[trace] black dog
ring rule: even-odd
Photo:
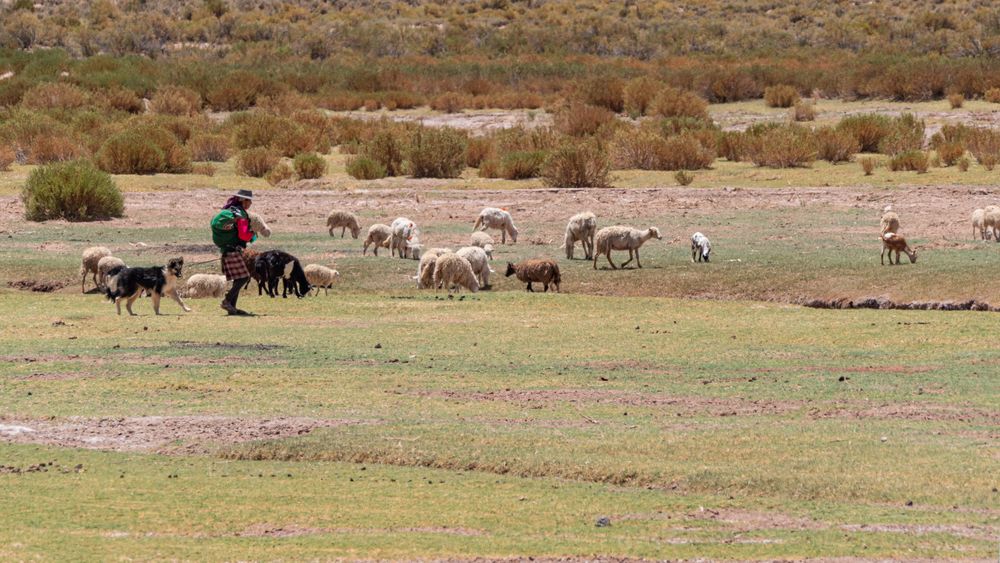
[[[272,298],[276,296],[278,278],[282,278],[282,297],[286,298],[288,293],[292,293],[300,298],[304,297],[309,294],[311,287],[305,275],[299,260],[293,256],[280,250],[272,250],[261,253],[255,260],[254,266],[255,276],[264,281],[268,295]],[[258,286],[259,296],[262,292],[262,288]]]
[[[126,299],[126,309],[130,315],[135,315],[131,308],[132,304],[141,294],[145,290],[152,295],[154,312],[159,315],[159,307],[160,297],[165,294],[171,297],[187,312],[192,310],[184,304],[177,292],[177,287],[182,275],[183,258],[171,258],[165,267],[138,267],[134,268],[122,267],[113,269],[109,272],[106,283],[106,297],[116,304],[117,311],[120,316],[120,303],[122,299]]]

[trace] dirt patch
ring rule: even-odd
[[[912,310],[963,311],[982,311],[993,312],[1000,311],[1000,308],[991,305],[977,300],[953,301],[938,302],[934,301],[896,302],[886,298],[853,298],[844,297],[832,299],[809,299],[800,302],[804,307],[823,309],[889,309]]]
[[[995,541],[1000,534],[1000,527],[994,526],[959,525],[894,524],[861,524],[859,525],[844,525],[839,527],[845,531],[860,532],[897,533],[910,535],[943,534],[984,541]]]
[[[67,285],[65,282],[57,281],[31,280],[16,280],[7,282],[8,287],[19,290],[29,290],[35,292],[49,293],[61,289]]]
[[[282,349],[288,347],[284,345],[258,343],[248,344],[230,343],[218,342],[212,343],[188,341],[170,341],[170,346],[174,348],[197,349],[214,349],[237,350],[264,351]]]
[[[307,434],[316,429],[366,423],[359,420],[324,420],[288,417],[267,419],[213,416],[151,416],[119,418],[93,418],[73,417],[52,420],[0,418],[0,440],[18,443],[29,443],[114,451],[138,451],[185,455],[210,453],[217,445],[292,437]]]
[[[875,406],[850,404],[811,409],[809,415],[816,419],[836,418],[873,419],[898,419],[928,421],[963,422],[988,422],[993,424],[1000,425],[1000,411],[994,411],[980,408],[923,404],[884,404]]]

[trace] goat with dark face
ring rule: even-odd
[[[254,272],[264,283],[264,288],[259,287],[259,294],[265,289],[271,298],[276,296],[278,278],[282,278],[282,297],[285,298],[289,292],[300,298],[307,296],[311,288],[299,260],[293,256],[281,250],[272,250],[261,253],[256,259],[254,265]]]

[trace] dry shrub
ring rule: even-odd
[[[977,161],[988,171],[992,171],[999,162],[1000,164],[1000,154],[985,154],[977,158]]]
[[[72,84],[60,82],[38,84],[24,93],[21,106],[30,109],[77,109],[85,105],[88,100],[88,95],[84,90]]]
[[[872,156],[864,156],[857,159],[863,171],[865,176],[871,176],[873,172],[877,166],[878,162],[877,158]]]
[[[509,91],[505,92],[491,94],[483,97],[486,107],[505,109],[534,109],[541,108],[544,104],[544,99],[538,94],[533,92],[515,91]]]
[[[719,154],[731,162],[741,162],[747,160],[752,142],[752,137],[743,132],[737,131],[729,131],[721,134],[718,141],[718,146]]]
[[[809,131],[797,126],[787,125],[772,128],[754,137],[750,145],[749,158],[755,165],[777,168],[808,166],[815,160],[817,153],[815,141]]]
[[[502,171],[500,161],[495,157],[491,157],[481,161],[478,173],[479,176],[485,178],[498,178],[502,177]]]
[[[632,169],[653,170],[658,168],[659,158],[662,153],[665,142],[661,136],[645,128],[639,128],[623,127],[616,132],[611,142],[610,149],[611,159],[615,167],[619,169]]]
[[[783,108],[789,108],[799,102],[800,98],[798,91],[793,86],[785,85],[776,85],[765,88],[764,93],[764,98],[765,102],[768,107]]]
[[[690,185],[694,179],[694,175],[684,170],[678,170],[674,175],[675,180],[677,181],[679,185],[684,186]]]
[[[118,86],[114,86],[102,92],[104,105],[110,109],[132,113],[140,113],[143,109],[143,103],[139,96],[132,90]]]
[[[242,114],[235,120],[238,124],[235,129],[235,147],[242,149],[260,147],[269,147],[274,149],[284,156],[291,157],[301,152],[310,152],[315,150],[317,145],[317,134],[308,130],[291,119],[255,111]]]
[[[178,116],[191,116],[199,114],[201,110],[201,96],[193,90],[180,86],[167,85],[158,89],[150,104],[150,111],[158,114]]]
[[[376,111],[380,109],[381,105],[379,101],[375,99],[365,99],[364,104],[363,102],[363,107],[365,111],[372,112]]]
[[[577,96],[585,103],[597,107],[601,107],[616,113],[622,112],[624,105],[624,92],[625,84],[621,79],[611,76],[596,76],[583,81],[576,86]]]
[[[211,177],[215,175],[217,168],[213,164],[206,162],[198,163],[192,165],[191,172],[193,174],[202,175]]]
[[[73,161],[41,166],[33,170],[22,190],[21,197],[25,207],[25,218],[31,221],[42,221],[52,219],[64,219],[72,221],[82,221],[123,216],[124,208],[123,196],[111,177],[98,169],[90,162],[86,160]]]
[[[995,166],[1000,162],[1000,132],[989,129],[982,129],[979,128],[970,130],[968,138],[967,146],[969,150],[981,165],[988,170],[992,171]]]
[[[364,98],[355,93],[340,91],[327,92],[319,96],[317,100],[317,105],[322,108],[334,111],[353,111],[362,108],[364,104]]]
[[[349,175],[360,180],[367,180],[380,179],[386,177],[386,169],[380,163],[369,157],[362,155],[349,159],[346,165],[346,170]]]
[[[390,110],[399,109],[412,109],[422,105],[424,101],[418,94],[406,91],[392,91],[382,94],[382,100],[383,106]]]
[[[240,174],[253,177],[263,177],[273,168],[279,163],[279,156],[277,152],[267,147],[255,147],[243,151],[237,156],[236,167],[236,171]]]
[[[498,173],[500,177],[510,180],[515,180],[533,178],[539,176],[545,163],[547,157],[547,153],[543,151],[516,151],[504,155],[500,162]]]
[[[716,157],[714,149],[704,146],[697,136],[691,132],[686,132],[679,135],[671,136],[666,138],[657,157],[657,170],[693,170],[710,168]]]
[[[404,140],[399,139],[402,135],[399,131],[391,129],[384,129],[379,131],[367,142],[362,147],[361,154],[379,163],[384,169],[387,176],[397,176],[403,174],[404,146]]]
[[[962,172],[967,172],[970,166],[970,159],[964,156],[957,160],[957,165],[958,169]]]
[[[848,132],[828,127],[824,127],[815,131],[815,137],[817,152],[817,158],[821,160],[825,160],[835,164],[841,162],[847,162],[860,150],[860,144],[854,136]]]
[[[85,151],[78,143],[67,137],[63,136],[39,135],[33,141],[29,150],[29,162],[33,164],[46,164],[74,160],[84,155]]]
[[[923,121],[917,119],[913,114],[906,114],[891,120],[888,132],[879,143],[878,148],[881,153],[891,155],[912,151],[917,151],[923,148],[925,136],[925,126]]]
[[[860,145],[860,152],[878,152],[880,142],[890,133],[892,123],[889,117],[875,114],[863,114],[843,118],[836,127],[838,130],[848,132],[856,138]]]
[[[4,146],[0,146],[0,172],[11,171],[11,166],[16,160],[16,152],[12,147]]]
[[[489,81],[480,77],[476,77],[465,81],[462,85],[462,91],[472,96],[482,96],[487,94],[494,90],[494,85]]]
[[[964,95],[960,93],[952,93],[947,96],[947,99],[952,109],[958,109],[963,107],[965,99]]]
[[[479,168],[481,162],[489,156],[495,149],[493,140],[488,137],[474,137],[469,139],[466,148],[466,154],[465,158],[467,167]]]
[[[264,96],[257,100],[256,106],[258,110],[264,111],[278,115],[282,115],[287,116],[299,111],[311,110],[314,106],[309,99],[295,91],[286,91],[270,96]]]
[[[984,94],[984,100],[991,103],[1000,103],[1000,88],[994,87],[986,90]]]
[[[102,170],[114,174],[184,173],[189,171],[191,166],[190,153],[181,145],[173,134],[164,128],[143,124],[131,127],[109,138],[101,147],[97,155],[97,164]]]
[[[937,153],[932,153],[930,156],[929,166],[937,168],[943,167],[942,161],[940,157]]]
[[[202,134],[192,137],[187,143],[187,147],[191,152],[193,160],[198,161],[221,162],[227,161],[230,156],[230,150],[229,139],[225,135],[213,134]]]
[[[412,137],[407,150],[410,172],[415,178],[454,178],[459,176],[465,167],[465,158],[467,139],[464,133],[452,128],[419,128]]]
[[[295,174],[292,169],[286,162],[279,162],[263,176],[270,185],[275,186],[285,181],[293,178]]]
[[[447,92],[437,96],[430,101],[430,105],[431,109],[448,113],[456,113],[472,105],[471,96],[461,94],[453,92]]]
[[[665,117],[692,117],[702,119],[708,119],[707,102],[692,92],[671,87],[666,87],[659,92],[652,102],[651,113]]]
[[[579,103],[573,103],[556,113],[553,119],[555,129],[564,134],[576,137],[580,137],[595,134],[604,127],[609,125],[616,121],[616,117],[614,113],[605,108]]]
[[[302,153],[295,156],[293,160],[293,164],[295,172],[300,179],[314,179],[322,177],[327,172],[327,163],[323,158],[314,153]]]
[[[812,121],[816,120],[817,111],[814,104],[810,102],[804,102],[800,101],[795,103],[793,108],[791,111],[792,120],[797,122]]]
[[[936,148],[937,155],[945,166],[951,166],[956,164],[959,159],[963,157],[966,151],[966,147],[963,143],[955,141],[947,141],[939,144]]]
[[[606,149],[598,142],[592,140],[583,142],[577,141],[570,141],[559,147],[551,154],[543,168],[542,175],[543,180],[546,185],[557,188],[606,187],[610,185],[610,162]]]
[[[930,163],[927,153],[919,150],[912,150],[897,154],[889,160],[888,166],[891,171],[915,171],[919,173],[924,173],[928,170]]]
[[[651,105],[657,94],[661,91],[662,85],[650,77],[640,77],[631,80],[626,84],[623,91],[624,103],[624,109],[630,116],[635,117],[646,115],[649,111]]]
[[[243,71],[237,71],[221,78],[215,82],[215,86],[208,91],[205,97],[210,106],[217,111],[236,111],[245,110],[256,104],[257,96],[266,88],[263,79],[251,73]]]

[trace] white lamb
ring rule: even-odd
[[[327,215],[327,223],[329,234],[332,238],[335,228],[342,228],[341,238],[344,238],[346,229],[350,229],[353,239],[357,239],[360,232],[360,227],[357,216],[352,213],[344,210],[334,209]]]
[[[472,232],[471,239],[471,246],[477,246],[483,248],[490,260],[493,260],[494,243],[495,245],[494,239],[487,233],[480,231]]]
[[[433,275],[437,258],[442,255],[451,253],[453,251],[448,248],[430,248],[423,252],[418,265],[417,274],[414,278],[417,282],[418,289],[426,289],[433,286]]]
[[[101,259],[112,254],[108,248],[104,247],[89,247],[84,250],[82,254],[82,261],[80,271],[82,277],[81,282],[81,292],[85,294],[85,282],[87,274],[92,274],[95,285],[99,287],[98,276],[98,265]]]
[[[414,222],[404,217],[398,217],[390,226],[392,234],[390,241],[390,250],[391,256],[398,254],[400,258],[405,258],[406,250],[406,242],[419,234],[419,231]]]
[[[984,207],[984,218],[983,223],[984,227],[987,231],[987,235],[992,235],[993,239],[1000,243],[998,236],[1000,233],[1000,207],[992,205]]]
[[[641,230],[625,226],[613,226],[600,229],[596,234],[595,247],[595,253],[593,259],[593,267],[597,270],[597,261],[600,254],[605,254],[612,269],[618,269],[611,260],[610,255],[612,250],[628,250],[630,254],[629,260],[621,264],[622,269],[634,259],[637,263],[638,267],[642,267],[639,258],[639,249],[645,242],[651,238],[661,239],[660,233],[656,227],[651,227],[645,230]]]
[[[252,212],[248,212],[250,226],[253,231],[266,239],[271,236],[271,230],[264,220],[259,214]]]
[[[700,232],[695,232],[691,238],[691,244],[692,262],[710,262],[709,257],[711,250],[711,244],[708,238]]]
[[[376,256],[380,247],[389,248],[392,235],[392,231],[390,225],[380,224],[374,224],[369,227],[366,238],[363,243],[363,255],[365,255],[370,245],[375,247],[373,251]]]
[[[318,295],[320,287],[324,289],[326,295],[328,295],[328,290],[340,276],[339,272],[322,265],[314,264],[308,264],[303,268],[306,278],[311,286],[316,289],[316,295]]]
[[[506,238],[509,233],[513,243],[516,243],[518,231],[513,222],[511,214],[504,209],[488,207],[483,209],[477,219],[474,226],[474,231],[490,229],[500,229],[502,237],[502,243],[506,245]]]
[[[108,272],[115,268],[126,266],[125,262],[119,258],[112,256],[104,256],[99,260],[98,265],[97,285],[99,289],[104,289],[106,286]]]
[[[450,294],[454,286],[464,287],[473,293],[479,291],[479,285],[472,267],[468,260],[456,254],[452,253],[439,256],[436,261],[433,280],[435,291],[444,286]]]
[[[594,243],[594,239],[597,229],[597,221],[596,216],[590,211],[577,214],[570,218],[566,228],[563,247],[564,248],[568,259],[573,259],[575,243],[580,241],[585,253],[585,259],[589,260],[593,259]]]
[[[489,278],[490,273],[495,272],[490,268],[488,255],[484,249],[476,246],[467,246],[459,249],[455,254],[464,258],[468,261],[477,277],[480,288],[487,289],[490,287]]]
[[[973,238],[976,240],[977,236],[983,240],[989,240],[988,232],[985,226],[985,209],[977,209],[972,212],[971,219],[973,230]]]
[[[184,297],[195,299],[200,298],[220,298],[224,296],[227,290],[227,281],[225,275],[209,274],[194,274],[188,278],[182,291]]]

